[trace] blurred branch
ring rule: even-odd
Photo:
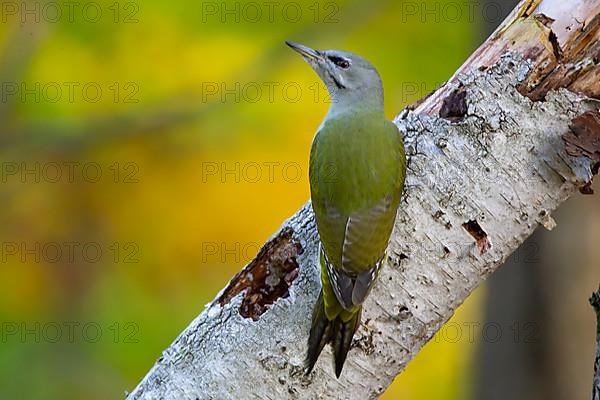
[[[594,372],[593,391],[592,400],[600,400],[600,286],[597,292],[595,292],[590,299],[590,303],[593,307],[596,314],[597,329],[596,332],[596,351],[594,368]]]
[[[566,2],[537,0],[524,1],[448,82],[429,97],[400,113],[395,122],[404,136],[410,164],[406,191],[388,251],[387,265],[365,306],[364,318],[340,379],[335,379],[332,368],[324,363],[328,350],[309,377],[304,375],[302,366],[312,307],[319,289],[318,241],[310,203],[293,216],[249,263],[170,346],[128,399],[208,399],[251,398],[268,399],[377,398],[468,296],[490,274],[496,270],[540,224],[550,230],[556,225],[550,214],[579,189],[584,191],[600,165],[598,102],[593,99],[600,91],[600,81],[591,78],[598,73],[598,38],[600,27],[600,0]]]

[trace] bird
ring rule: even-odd
[[[329,109],[316,133],[311,146],[309,166],[310,193],[319,239],[319,255],[321,290],[313,310],[305,363],[305,374],[310,374],[325,345],[329,343],[332,348],[336,378],[340,377],[353,337],[359,327],[363,303],[374,285],[385,260],[385,254],[401,200],[406,173],[406,158],[402,136],[395,124],[385,118],[384,111],[383,84],[377,69],[366,59],[350,52],[335,50],[317,50],[286,40],[287,45],[300,54],[318,75],[327,88],[331,100]]]

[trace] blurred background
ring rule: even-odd
[[[0,399],[120,399],[133,388],[173,340],[246,262],[252,259],[261,244],[308,199],[307,162],[312,137],[328,107],[327,93],[312,70],[282,43],[286,38],[318,48],[338,48],[362,54],[380,69],[386,91],[386,113],[389,118],[445,81],[511,10],[516,1],[372,1],[362,0],[270,2],[224,1],[88,1],[84,2],[8,1],[0,2],[0,282]],[[552,232],[539,231],[459,309],[454,318],[425,348],[384,394],[383,399],[463,400],[468,399],[584,399],[590,397],[595,326],[587,299],[600,280],[600,208],[596,197],[578,195],[557,212],[558,227]]]

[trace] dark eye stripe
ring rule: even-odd
[[[334,56],[329,56],[329,59],[336,65],[341,68],[345,69],[349,67],[350,66],[350,62],[346,59],[342,57]]]

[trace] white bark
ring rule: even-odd
[[[281,232],[274,236],[274,249],[282,246],[284,254],[267,256],[257,263],[269,264],[275,258],[298,264],[297,274],[287,274],[285,280],[293,280],[287,297],[281,294],[263,313],[252,312],[256,320],[240,316],[240,305],[258,300],[242,291],[231,299],[223,299],[221,293],[169,347],[128,399],[368,399],[378,397],[475,288],[509,256],[540,223],[550,229],[555,225],[550,214],[580,187],[591,180],[591,159],[567,156],[562,136],[568,131],[572,119],[599,106],[585,97],[563,89],[551,91],[543,102],[533,102],[519,93],[514,87],[526,77],[532,65],[516,54],[506,54],[486,70],[471,69],[457,76],[443,90],[448,93],[460,87],[465,91],[468,110],[466,117],[457,122],[405,110],[395,121],[403,135],[410,160],[405,193],[388,251],[389,259],[373,292],[365,303],[363,319],[340,379],[335,379],[329,349],[325,349],[313,373],[307,377],[302,372],[312,308],[319,290],[317,236],[311,209],[308,204],[282,226],[283,233],[291,232],[291,244],[280,244]],[[265,290],[270,291],[285,278],[274,275]],[[237,276],[231,284],[240,284]]]

